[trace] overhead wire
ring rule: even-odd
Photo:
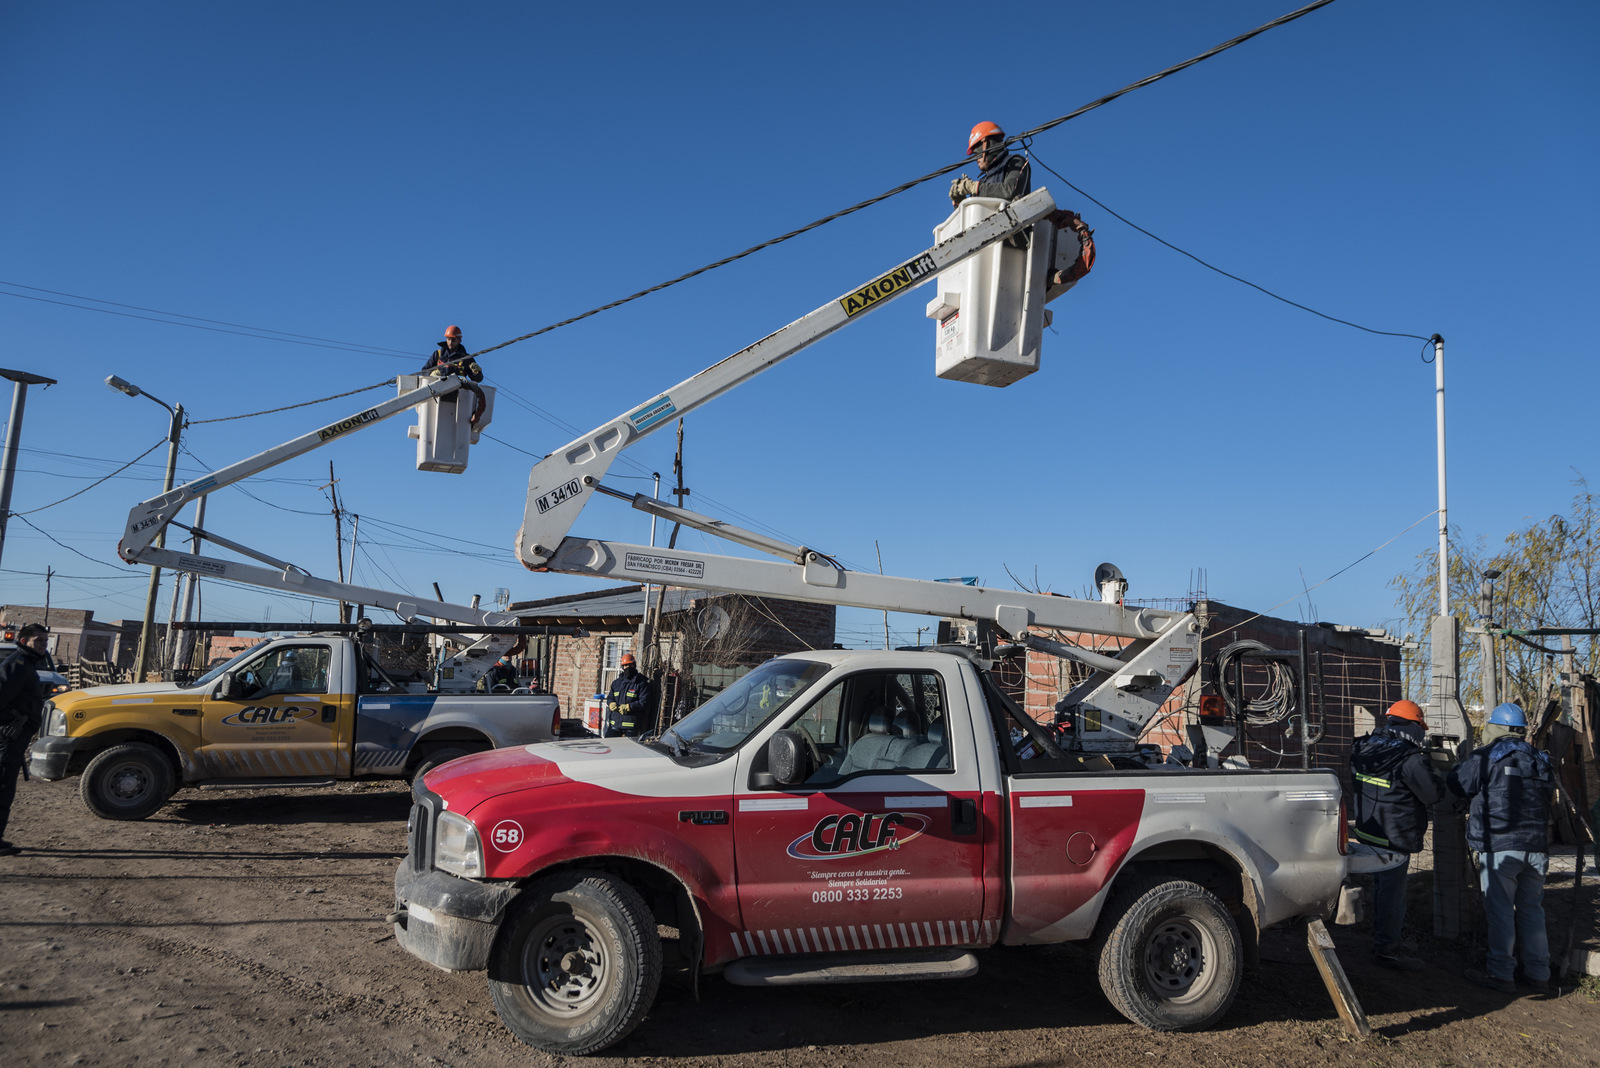
[[[167,441],[164,436],[138,456],[119,467],[114,471],[73,493],[49,504],[24,511],[11,511],[10,516],[22,516],[36,513],[56,506],[83,494],[125,471],[148,455]]]
[[[398,350],[352,342],[347,342],[228,322],[121,303],[97,298],[51,290],[19,283],[0,280],[0,285],[84,301],[170,317],[161,319],[103,308],[72,304],[57,300],[0,290],[0,295],[33,300],[86,310],[172,325],[309,346],[400,358],[415,358],[414,354]],[[179,322],[174,319],[188,319],[194,322]],[[239,329],[220,329],[224,327],[235,327]]]
[[[1285,297],[1249,280],[1229,272],[1170,242],[1126,218],[1061,175],[1040,158],[1036,152],[1030,149],[1029,154],[1041,167],[1077,193],[1120,221],[1166,247],[1223,276],[1255,289],[1270,297],[1327,320],[1373,334],[1383,336],[1414,338],[1431,343],[1433,338],[1407,332],[1397,332],[1380,330],[1331,315]]]
[[[369,385],[317,399],[260,411],[200,420],[185,420],[185,426],[192,426],[250,418],[296,409],[377,389],[393,384],[395,380],[391,377]]]
[[[478,357],[568,326],[740,260],[762,250],[785,242],[879,203],[964,166],[969,160],[963,158],[862,201],[780,235],[632,294],[473,353]],[[1271,30],[1300,18],[1335,1],[1315,0],[1303,7],[1272,20],[1189,59],[1132,83],[1059,117],[1006,139],[1007,144],[1017,143],[1049,130],[1111,102],[1122,96],[1160,81]]]

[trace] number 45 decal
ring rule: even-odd
[[[494,826],[490,835],[490,844],[499,852],[510,852],[514,850],[522,843],[524,836],[523,829],[517,821],[511,820],[503,820]]]

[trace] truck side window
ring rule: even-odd
[[[791,725],[810,734],[825,762],[807,781],[808,785],[826,785],[854,775],[875,772],[951,770],[953,766],[946,730],[946,709],[941,678],[936,672],[872,672],[850,677],[838,683]],[[832,731],[825,741],[812,731],[830,722]]]
[[[319,694],[327,692],[331,649],[324,645],[295,645],[276,648],[241,669],[239,676],[243,684],[242,698],[253,699],[278,694]]]

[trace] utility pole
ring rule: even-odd
[[[147,681],[154,644],[154,611],[160,583],[160,568],[152,566],[138,654],[136,682]],[[171,410],[168,456],[163,485],[163,493],[169,492],[174,486],[177,455],[183,420],[183,407],[180,403]],[[165,529],[164,524],[153,543],[156,548],[164,547]]]
[[[883,613],[884,635],[884,648],[887,652],[890,646],[889,613],[885,609]],[[875,539],[875,549],[877,553],[877,559],[881,576],[884,573],[881,555],[881,548],[877,539]]]
[[[1445,389],[1442,335],[1436,334],[1430,339],[1434,349],[1438,515],[1439,612],[1431,629],[1431,688],[1428,714],[1430,742],[1467,751],[1474,745],[1473,729],[1459,700],[1459,622],[1450,614],[1446,458]],[[1455,939],[1463,934],[1463,919],[1470,912],[1472,881],[1468,866],[1463,820],[1448,796],[1433,808],[1434,838],[1434,935]]]
[[[46,587],[44,603],[43,621],[43,625],[48,628],[51,596],[51,585],[53,574],[53,570],[48,564],[45,575],[46,579]]]
[[[0,377],[12,380],[14,384],[11,410],[7,425],[3,451],[0,455],[0,556],[3,556],[6,528],[9,517],[21,427],[24,413],[27,387],[31,384],[48,386],[56,384],[56,380],[28,372],[0,368]]]
[[[345,572],[342,536],[342,518],[333,461],[329,460],[329,489],[336,534],[336,552],[338,579],[342,585],[345,581]],[[340,599],[339,606],[339,623],[344,624],[350,623],[350,603]]]
[[[185,629],[177,639],[175,652],[170,665],[175,674],[178,669],[192,664],[196,635],[194,631]],[[198,579],[198,574],[186,571],[181,578],[182,598],[181,621],[187,623],[191,621]],[[190,545],[192,554],[199,555],[208,496],[201,496],[196,503],[196,512]]]

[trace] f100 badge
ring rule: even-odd
[[[319,707],[283,706],[254,706],[244,708],[223,718],[222,723],[231,726],[291,726],[296,723],[310,719],[319,714]]]
[[[865,813],[834,814],[823,817],[808,834],[802,835],[791,843],[787,851],[790,857],[805,860],[840,860],[886,850],[896,850],[921,836],[931,823],[922,815],[897,811],[879,814]]]

